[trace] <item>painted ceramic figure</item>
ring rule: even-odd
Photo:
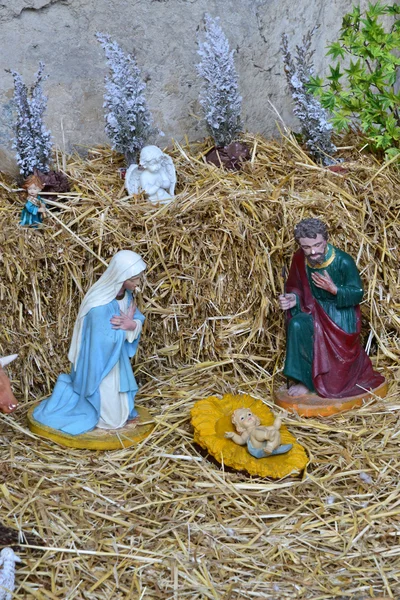
[[[237,432],[226,432],[225,437],[232,440],[239,445],[246,445],[250,454],[256,458],[263,458],[272,455],[282,454],[287,452],[292,448],[292,444],[281,445],[281,439],[280,430],[282,423],[281,417],[277,416],[272,426],[260,426],[260,419],[247,408],[240,408],[233,411],[232,420]]]
[[[384,378],[372,368],[371,362],[360,344],[360,333],[361,325],[359,304],[363,296],[363,286],[355,263],[351,256],[328,243],[327,227],[321,220],[312,218],[302,220],[295,228],[295,237],[300,249],[294,254],[286,286],[286,293],[278,298],[280,306],[288,314],[287,345],[284,373],[292,382],[287,393],[293,397],[305,395],[310,392],[326,398],[342,398],[356,396],[363,390],[372,390],[384,383]]]
[[[16,408],[18,403],[12,391],[9,380],[3,368],[17,358],[18,355],[17,354],[4,357],[0,357],[0,410],[4,413],[9,413],[13,412]]]
[[[137,194],[142,190],[146,192],[150,201],[154,203],[165,203],[171,200],[174,195],[174,190],[176,182],[176,175],[174,166],[171,157],[164,153],[156,146],[150,145],[144,147],[140,154],[140,165],[132,164],[127,171],[125,179],[127,189],[129,194]]]
[[[138,388],[129,359],[135,355],[139,341],[144,317],[137,308],[133,294],[138,286],[146,265],[139,255],[129,250],[122,250],[115,254],[103,275],[89,290],[82,301],[75,325],[68,357],[71,363],[71,373],[59,375],[52,395],[41,403],[33,412],[34,419],[43,424],[69,434],[80,434],[98,427],[105,429],[116,429],[124,426],[127,421],[138,416],[133,404]]]
[[[20,225],[26,226],[37,227],[41,222],[42,224],[43,217],[46,211],[46,205],[43,199],[39,196],[39,192],[43,190],[44,184],[38,175],[35,174],[28,177],[22,186],[27,192],[26,202],[21,214]]]

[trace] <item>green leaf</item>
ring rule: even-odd
[[[387,13],[391,15],[395,15],[400,14],[400,5],[396,4],[395,5],[389,6],[387,6]]]
[[[393,102],[390,96],[380,94],[382,95],[376,95],[379,105],[382,110],[386,111],[394,107]]]
[[[339,113],[340,112],[335,112],[331,120],[331,122],[334,128],[338,131],[348,131],[350,126],[351,120],[348,116],[345,116]]]
[[[368,134],[371,140],[372,139],[373,139],[381,134],[381,132],[380,128],[373,126],[367,126],[363,123],[361,128],[363,132]]]
[[[331,74],[328,78],[329,79],[333,81],[338,81],[343,74],[340,70],[340,65],[341,64],[337,63],[336,67],[329,66]]]
[[[397,74],[395,70],[394,70],[386,76],[386,84],[389,86],[393,86],[395,83],[397,79]]]
[[[386,160],[390,160],[397,156],[400,158],[400,150],[399,148],[391,147],[385,150],[385,158]]]
[[[368,50],[371,57],[375,59],[384,58],[385,54],[382,49],[380,45],[376,45],[371,43],[368,46]]]
[[[348,69],[345,69],[345,71],[349,76],[356,77],[362,76],[365,72],[365,70],[361,65],[361,61],[359,58],[355,63],[351,60],[350,59],[350,64]]]
[[[340,70],[340,65],[341,64],[337,63],[336,67],[329,66],[330,71],[331,75],[326,78],[331,81],[331,86],[334,91],[338,91],[341,89],[341,85],[339,83],[340,78],[344,75],[343,74]]]
[[[400,106],[400,93],[397,94],[391,91],[387,93],[387,97],[390,99],[393,106]]]
[[[332,55],[333,59],[337,59],[339,56],[344,59],[345,55],[345,51],[341,44],[338,42],[333,42],[329,47],[329,49],[326,55],[327,56]]]
[[[320,98],[322,106],[327,109],[331,111],[335,108],[336,100],[335,94],[331,91],[324,91],[326,92],[322,93]]]
[[[357,25],[360,19],[361,11],[359,6],[354,6],[353,8],[353,12],[345,15],[342,22],[342,30],[353,27]]]
[[[386,14],[387,10],[387,6],[385,5],[381,5],[380,2],[374,3],[376,4],[369,3],[367,14],[369,14],[372,18],[380,16]]]
[[[318,95],[322,92],[323,80],[321,77],[315,76],[317,77],[310,76],[309,80],[306,86],[307,91],[316,95]]]
[[[340,102],[343,107],[353,113],[355,112],[359,112],[362,106],[362,100],[347,92],[343,92],[340,96]]]
[[[399,140],[400,138],[400,127],[397,126],[397,121],[393,115],[389,115],[386,120],[385,124],[385,128],[388,134],[389,135],[395,140]]]
[[[392,146],[392,140],[391,136],[386,133],[382,135],[374,136],[373,141],[376,148],[381,148],[385,150],[391,146]]]

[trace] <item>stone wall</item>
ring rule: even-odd
[[[0,29],[2,44],[0,59],[0,170],[13,170],[11,143],[10,102],[13,92],[13,79],[4,69],[11,68],[20,72],[27,84],[32,82],[40,60],[44,61],[49,78],[43,86],[49,98],[46,124],[51,130],[56,144],[68,151],[108,142],[104,132],[103,107],[104,76],[107,72],[103,50],[95,38],[96,31],[108,33],[128,52],[134,52],[147,84],[147,98],[156,123],[166,136],[158,142],[164,146],[173,138],[180,140],[186,136],[191,140],[202,138],[206,133],[198,98],[200,84],[195,68],[198,58],[196,51],[196,31],[203,26],[204,12],[221,17],[221,24],[233,48],[237,49],[236,60],[243,100],[243,118],[246,129],[268,135],[276,133],[276,115],[269,104],[270,100],[288,125],[296,127],[292,112],[291,99],[286,86],[279,49],[282,32],[286,32],[292,44],[299,42],[303,34],[318,22],[321,26],[315,37],[315,65],[319,73],[326,67],[326,44],[335,38],[343,16],[351,7],[350,0],[314,1],[294,0],[13,0],[0,5]],[[367,6],[366,0],[361,0],[361,7]]]

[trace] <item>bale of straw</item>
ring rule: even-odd
[[[76,312],[84,293],[102,272],[103,266],[118,249],[130,248],[140,253],[148,264],[147,283],[142,300],[147,322],[139,354],[157,372],[165,367],[232,360],[238,371],[273,374],[280,365],[284,343],[282,317],[277,308],[276,297],[283,290],[282,267],[288,265],[294,248],[293,225],[304,216],[319,216],[329,223],[332,241],[355,257],[366,287],[363,309],[365,337],[371,332],[372,350],[378,367],[392,364],[399,359],[399,319],[396,313],[400,301],[398,264],[399,206],[396,192],[399,174],[393,167],[379,172],[379,167],[368,156],[346,164],[348,175],[341,176],[310,163],[299,147],[289,140],[284,144],[250,137],[247,141],[252,150],[252,159],[240,173],[228,172],[206,164],[201,160],[203,148],[185,149],[177,147],[173,153],[178,175],[178,199],[169,207],[153,207],[142,197],[127,198],[117,171],[117,158],[107,149],[92,151],[87,161],[76,156],[69,159],[67,171],[73,182],[73,193],[61,209],[55,207],[41,230],[30,230],[16,226],[23,199],[20,195],[1,187],[0,242],[0,296],[6,308],[0,316],[4,332],[0,340],[0,352],[20,352],[23,371],[19,393],[48,392],[60,370],[67,368],[66,356]]]
[[[30,535],[20,554],[25,562],[17,568],[16,597],[31,599],[211,599],[298,598],[310,599],[398,597],[400,581],[398,442],[400,438],[398,385],[395,381],[400,350],[399,245],[398,172],[394,165],[384,167],[353,149],[345,149],[347,174],[334,174],[313,164],[290,136],[280,142],[247,136],[252,158],[241,173],[225,172],[202,162],[207,145],[176,147],[172,152],[177,168],[179,197],[170,207],[152,207],[140,196],[127,199],[117,172],[120,158],[106,149],[93,149],[87,158],[63,157],[74,189],[37,232],[17,227],[23,199],[3,177],[0,193],[0,281],[1,315],[0,353],[21,353],[8,370],[21,405],[14,416],[0,415],[1,456],[0,497],[3,525]],[[320,216],[329,223],[333,242],[356,257],[367,290],[363,307],[365,341],[370,341],[372,360],[392,380],[389,398],[325,421],[288,417],[286,424],[311,457],[308,472],[300,477],[273,482],[239,474],[215,464],[194,445],[189,412],[195,401],[206,396],[245,392],[270,404],[269,389],[282,366],[285,327],[275,299],[283,288],[281,269],[294,251],[293,226],[303,216]],[[148,264],[147,283],[140,301],[147,319],[135,368],[141,387],[137,402],[149,406],[157,423],[151,437],[135,448],[105,453],[64,449],[38,439],[26,429],[25,412],[38,398],[50,392],[59,373],[68,369],[67,353],[77,309],[85,291],[95,281],[114,252],[124,247],[140,252]]]

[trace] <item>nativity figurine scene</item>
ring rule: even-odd
[[[361,323],[359,305],[363,296],[362,284],[355,262],[348,254],[328,243],[327,226],[319,219],[309,218],[297,223],[294,236],[299,247],[293,258],[284,293],[279,298],[279,305],[287,319],[287,342],[284,374],[292,384],[275,392],[277,405],[305,416],[328,416],[359,405],[371,395],[384,396],[386,392],[385,378],[375,371],[360,342]],[[133,403],[138,388],[129,362],[137,350],[144,319],[136,304],[134,292],[146,267],[140,256],[131,251],[123,250],[115,254],[106,271],[87,293],[82,302],[75,325],[69,355],[72,372],[59,376],[52,394],[30,412],[30,425],[37,431],[56,432],[55,436],[67,436],[68,443],[75,443],[90,432],[115,431],[136,426],[137,412]],[[96,37],[105,52],[109,73],[105,81],[105,128],[114,149],[124,154],[127,166],[125,186],[130,196],[143,192],[152,204],[168,203],[175,197],[176,171],[171,157],[156,146],[148,144],[149,138],[160,131],[152,125],[152,117],[143,94],[146,87],[134,56],[128,54],[108,35],[97,33]],[[243,162],[250,157],[249,149],[240,143],[242,98],[239,93],[238,78],[231,48],[218,20],[206,14],[204,36],[199,35],[197,72],[202,82],[200,100],[208,130],[215,144],[217,166],[239,170]],[[20,225],[38,228],[46,212],[46,204],[39,195],[45,186],[38,170],[47,171],[52,149],[50,132],[44,127],[43,116],[48,101],[41,89],[44,66],[41,62],[35,82],[29,93],[18,72],[13,71],[15,104],[18,110],[14,131],[20,169],[26,178],[23,186],[28,194],[21,216]],[[299,102],[312,67],[311,30],[294,58],[290,52],[287,37],[283,36],[281,52],[289,86],[310,154],[322,164],[331,165],[336,148],[331,141],[331,130],[325,110],[316,98]],[[267,425],[245,405],[231,412],[236,431],[225,431],[225,439],[239,446],[245,446],[252,458],[273,458],[280,454],[293,452],[290,445],[280,443],[281,417]],[[19,122],[33,123],[37,119],[37,143],[21,130]],[[311,112],[317,118],[314,134],[309,129]],[[220,158],[227,149],[233,150],[224,163]]]
[[[328,229],[324,222],[315,218],[306,218],[296,225],[294,235],[299,248],[293,257],[286,285],[286,293],[279,297],[279,306],[288,316],[286,351],[284,374],[292,383],[289,388],[281,388],[276,394],[276,403],[289,411],[294,411],[304,416],[327,416],[362,405],[363,401],[373,395],[384,397],[387,390],[385,378],[373,369],[371,362],[360,342],[361,322],[360,303],[363,297],[363,287],[357,267],[351,256],[328,242]]]
[[[300,133],[286,130],[281,140],[267,139],[257,132],[243,133],[240,92],[231,49],[217,21],[206,16],[204,30],[199,23],[200,76],[205,81],[200,104],[210,137],[162,150],[150,142],[151,118],[144,97],[145,84],[134,59],[108,37],[99,35],[110,69],[104,100],[106,131],[113,148],[92,148],[86,157],[57,151],[56,160],[74,183],[74,191],[42,227],[47,211],[42,184],[47,160],[39,164],[32,139],[17,133],[25,194],[20,193],[20,180],[0,181],[0,296],[3,301],[1,355],[19,350],[18,375],[6,367],[11,357],[0,358],[0,420],[4,439],[2,497],[4,518],[22,534],[26,527],[44,544],[24,540],[27,567],[17,574],[16,597],[43,589],[59,598],[66,589],[103,598],[186,595],[284,597],[334,597],[336,593],[394,594],[399,577],[382,560],[395,558],[394,539],[385,534],[396,526],[396,454],[399,435],[397,388],[400,330],[396,309],[399,304],[399,260],[398,162],[382,162],[383,153],[400,149],[394,124],[395,143],[371,158],[364,138],[351,131],[352,149],[333,136],[329,113],[310,90],[310,38],[297,39],[296,56],[290,55],[289,36],[283,39],[284,66]],[[145,73],[153,89],[161,83],[171,99],[175,89],[189,92],[189,76],[168,81],[170,64],[166,59],[161,78]],[[2,596],[8,598],[14,583],[16,557],[3,550]],[[339,78],[348,78],[333,66],[329,98],[335,101],[336,124],[340,119]],[[255,113],[246,88],[245,127],[268,111]],[[295,253],[279,298],[282,257]],[[245,567],[238,587],[231,561],[234,554]],[[42,103],[39,80],[32,100],[37,121]],[[200,124],[197,115],[189,129],[173,137],[189,140]],[[374,134],[357,114],[357,122],[372,147]],[[247,64],[240,34],[234,44],[240,51],[241,73]],[[177,196],[174,163],[188,199]],[[138,22],[128,47],[141,42],[142,26]],[[129,167],[125,187],[118,178],[118,166]],[[16,74],[21,122],[24,91]],[[360,304],[372,332],[362,330]],[[38,145],[50,148],[43,128]],[[161,122],[171,125],[177,107]],[[160,55],[146,52],[145,39],[139,57]],[[385,377],[393,378],[387,400]],[[253,64],[261,81],[266,70]],[[332,50],[347,52],[340,40]],[[367,102],[356,98],[353,104],[364,108]],[[391,124],[386,98],[384,117]],[[142,202],[145,196],[158,210]],[[343,167],[331,162],[349,160]]]
[[[68,357],[71,364],[71,373],[59,375],[52,395],[32,410],[28,419],[31,430],[65,445],[101,449],[120,448],[122,435],[122,445],[127,446],[138,441],[136,429],[142,423],[150,420],[147,411],[141,408],[142,414],[135,407],[135,398],[138,388],[129,360],[136,354],[145,317],[138,309],[135,299],[146,265],[138,254],[129,250],[121,250],[115,254],[105,272],[86,294],[81,304],[75,324]],[[138,434],[147,436],[151,429],[147,427]],[[115,430],[124,432],[115,437]],[[114,432],[113,436],[107,435],[107,431]],[[95,434],[87,435],[95,429]]]

